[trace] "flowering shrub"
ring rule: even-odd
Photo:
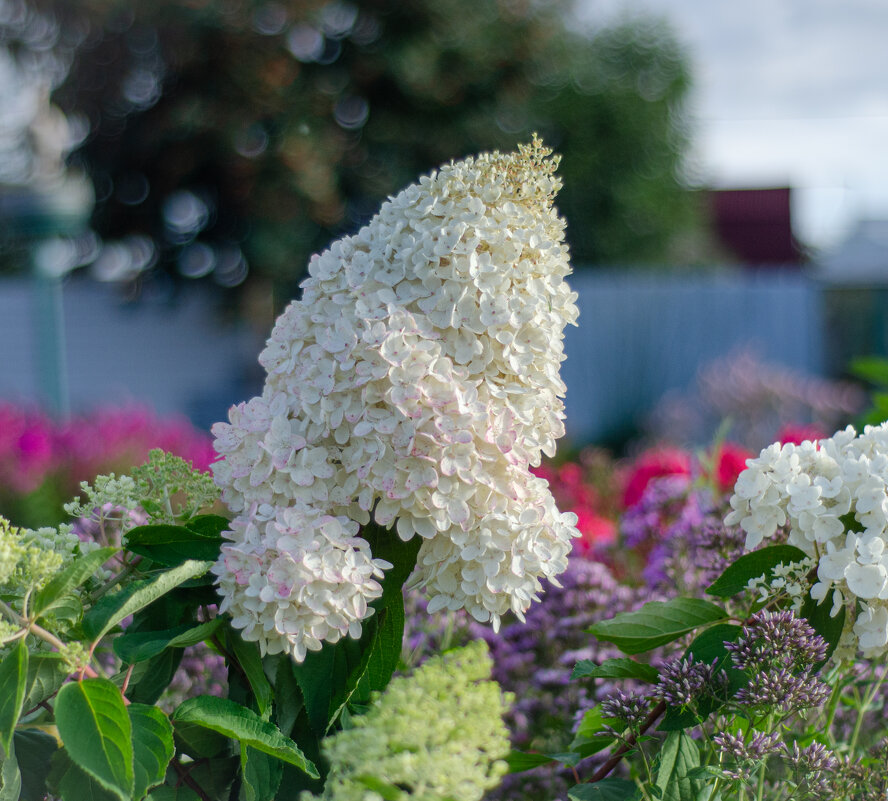
[[[563,281],[569,270],[563,222],[552,203],[559,186],[550,152],[536,141],[516,154],[488,154],[446,166],[390,199],[367,226],[312,260],[302,294],[279,318],[260,360],[267,373],[263,395],[232,408],[229,421],[213,427],[221,460],[212,465],[222,496],[235,517],[214,572],[236,627],[268,653],[289,652],[298,661],[349,634],[357,638],[381,591],[380,578],[389,566],[359,533],[359,524],[393,525],[402,541],[421,538],[413,581],[430,597],[429,611],[466,609],[475,619],[497,625],[508,610],[521,617],[541,590],[540,579],[554,577],[566,568],[577,516],[559,512],[545,482],[530,471],[563,433],[562,329],[576,320],[575,296]]]

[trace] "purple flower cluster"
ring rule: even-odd
[[[745,534],[738,527],[726,527],[722,521],[727,510],[725,503],[716,500],[711,489],[697,484],[687,475],[675,475],[654,479],[648,484],[638,504],[627,510],[621,521],[621,530],[624,547],[647,555],[642,577],[652,590],[673,596],[677,594],[695,594],[704,589],[732,562],[745,551]]]
[[[717,659],[711,664],[685,659],[676,659],[662,666],[659,672],[659,678],[655,693],[657,697],[670,705],[679,707],[691,705],[706,697],[714,694],[723,688],[726,677],[723,671],[717,671]]]
[[[806,620],[796,617],[794,613],[788,610],[773,612],[764,610],[755,614],[743,628],[741,635],[736,642],[724,644],[726,648],[732,655],[732,660],[737,668],[754,672],[763,671],[775,668],[786,668],[792,670],[810,670],[812,666],[826,658],[827,645],[823,638],[817,634]]]

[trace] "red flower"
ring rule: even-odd
[[[736,483],[738,476],[746,467],[746,459],[753,458],[754,454],[736,443],[724,442],[719,447],[713,459],[714,469],[714,478],[719,488],[723,491],[731,490]]]
[[[597,514],[593,510],[583,507],[572,510],[578,517],[577,527],[582,536],[574,542],[574,548],[581,553],[585,553],[594,549],[599,545],[612,542],[616,535],[616,526],[614,522]]]
[[[787,424],[781,428],[777,435],[778,441],[782,444],[792,443],[797,445],[806,440],[815,440],[827,438],[829,434],[823,431],[820,427],[815,424]]]
[[[647,486],[652,479],[670,475],[691,475],[691,458],[689,454],[678,449],[670,448],[664,448],[647,451],[636,459],[626,482],[623,494],[623,504],[625,508],[630,508],[639,502]]]

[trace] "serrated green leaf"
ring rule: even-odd
[[[688,772],[700,766],[699,748],[692,738],[681,731],[672,731],[667,737],[659,753],[659,764],[656,781],[656,786],[662,790],[662,801],[695,801],[699,788],[699,781],[688,777]]]
[[[0,801],[19,801],[22,783],[22,778],[17,759],[13,751],[7,758],[4,758],[0,764]]]
[[[204,536],[211,537],[221,537],[222,532],[230,530],[231,526],[231,522],[226,518],[222,516],[213,514],[198,515],[186,521],[183,525],[187,528]]]
[[[356,703],[368,703],[374,691],[382,692],[387,686],[400,661],[405,622],[403,597],[399,595],[394,597],[384,609],[377,613],[379,616],[374,645],[365,669],[350,700]]]
[[[600,640],[610,642],[625,653],[631,655],[642,653],[673,641],[693,631],[701,626],[725,620],[729,617],[723,608],[702,599],[686,598],[678,598],[663,602],[649,602],[637,611],[619,614],[613,618],[594,625],[587,630]]]
[[[71,759],[64,749],[60,749],[52,757],[48,780],[48,784],[63,801],[117,801],[119,796],[105,788],[91,776],[76,765]]]
[[[241,771],[242,783],[239,801],[274,801],[283,773],[283,763],[271,756],[245,745],[241,745]]]
[[[212,562],[188,560],[182,564],[163,572],[152,578],[133,582],[120,592],[102,597],[83,618],[83,631],[90,640],[98,641],[122,620],[149,605],[180,584],[196,576],[202,575],[212,566]]]
[[[518,773],[533,769],[541,765],[553,763],[554,759],[548,755],[537,753],[530,753],[517,750],[512,750],[506,757],[506,762],[510,773]]]
[[[658,671],[651,665],[639,662],[627,657],[607,659],[599,665],[591,660],[582,660],[575,666],[570,679],[588,678],[636,679],[650,683],[655,683],[659,677]]]
[[[119,690],[113,683],[105,679],[87,679],[63,685],[57,696],[54,707],[57,728],[66,751],[74,763],[123,801],[130,801],[134,784],[132,726]]]
[[[158,787],[151,791],[148,797],[149,801],[200,801],[199,797],[194,790],[183,784],[177,787],[163,786]]]
[[[159,631],[128,631],[113,640],[113,650],[124,663],[132,664],[153,658],[168,648],[184,648],[202,642],[214,633],[222,622],[222,618],[215,618],[207,622],[196,625],[184,624],[171,629]]]
[[[572,801],[634,801],[642,796],[634,783],[623,779],[608,777],[597,782],[574,785],[568,792],[568,798]]]
[[[57,740],[45,732],[35,729],[20,729],[15,732],[13,744],[14,753],[21,772],[21,784],[20,801],[42,801],[46,796],[46,787],[47,767],[58,748]]]
[[[292,660],[288,654],[283,654],[278,657],[274,686],[275,700],[274,707],[275,721],[279,729],[285,734],[290,735],[299,713],[304,709],[302,694],[295,676]]]
[[[31,608],[34,614],[40,615],[50,610],[63,597],[74,590],[86,581],[106,562],[121,549],[114,547],[100,548],[78,557],[68,565],[49,582],[33,596]]]
[[[222,541],[219,535],[207,535],[189,527],[162,524],[135,527],[126,533],[126,546],[130,551],[147,557],[160,564],[171,566],[177,566],[188,560],[216,561]]]
[[[127,709],[131,723],[134,759],[134,800],[139,801],[153,787],[162,783],[168,766],[174,754],[173,729],[167,717],[158,707],[132,703]]]
[[[228,648],[244,672],[248,683],[256,700],[260,716],[267,720],[270,716],[274,695],[272,688],[265,674],[260,653],[257,643],[245,641],[237,631],[229,626],[226,630],[226,640]]]
[[[307,759],[295,743],[272,724],[248,709],[227,699],[204,695],[188,699],[176,709],[173,715],[174,723],[183,722],[196,724],[217,732],[298,767],[310,776],[317,778],[319,774],[313,763]]]
[[[150,705],[155,704],[171,682],[182,659],[184,653],[183,649],[168,649],[144,663],[139,663],[134,672],[126,694],[131,701]]]
[[[56,653],[46,653],[44,654],[32,654],[29,658],[26,694],[22,706],[23,710],[27,712],[54,694],[64,683],[68,675],[68,671],[61,655]]]
[[[6,756],[10,755],[10,746],[15,727],[21,714],[26,691],[28,672],[28,648],[20,637],[0,664],[0,743]]]
[[[370,604],[377,609],[387,606],[396,595],[403,600],[403,585],[415,568],[418,552],[423,540],[418,535],[406,542],[402,541],[395,531],[386,529],[372,522],[361,527],[360,535],[369,543],[371,552],[375,558],[384,559],[394,566],[386,571],[382,580],[382,596]]]
[[[805,552],[794,546],[779,544],[745,554],[736,559],[706,590],[708,594],[724,598],[731,597],[745,590],[749,581],[764,575],[766,581],[772,577],[775,568],[782,564],[789,564],[807,558]]]

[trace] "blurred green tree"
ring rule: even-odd
[[[537,130],[563,155],[561,209],[569,221],[568,236],[577,264],[675,261],[696,224],[694,198],[683,179],[689,135],[685,101],[689,84],[688,59],[665,24],[639,21],[621,24],[585,35],[571,29],[568,0],[351,0],[153,0],[139,3],[114,0],[14,0],[35,19],[57,26],[70,65],[53,98],[66,113],[86,119],[88,133],[70,159],[89,173],[97,190],[93,228],[105,241],[124,243],[102,263],[113,278],[122,261],[131,273],[214,278],[220,286],[239,286],[247,273],[272,279],[287,298],[302,275],[309,255],[370,219],[382,199],[443,161],[481,150],[511,148]]]

